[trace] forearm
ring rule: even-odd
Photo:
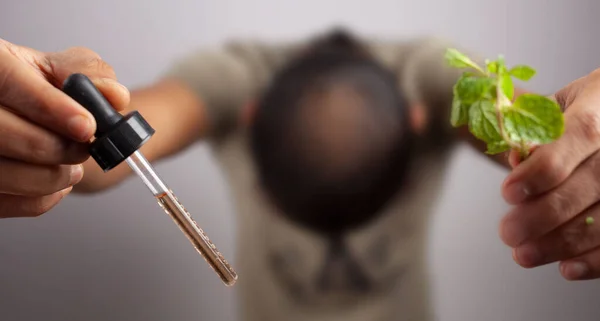
[[[153,136],[140,150],[150,162],[155,162],[169,157],[185,149],[204,136],[206,129],[206,120],[200,100],[190,90],[180,83],[173,81],[162,81],[154,85],[138,90],[132,91],[130,107],[122,113],[134,110],[139,111],[156,132]],[[102,191],[118,184],[127,178],[132,172],[125,162],[105,174],[92,158],[84,162],[84,176],[82,181],[74,187],[73,191],[77,193],[90,193]]]

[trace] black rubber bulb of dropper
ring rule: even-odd
[[[139,149],[153,135],[155,131],[136,110],[124,116],[118,113],[87,76],[77,73],[71,75],[65,80],[62,90],[91,113],[96,122],[95,139],[90,146],[90,154],[105,172],[115,167]]]
[[[91,113],[96,121],[97,127],[95,137],[101,137],[112,129],[117,123],[123,119],[123,115],[119,114],[95,86],[88,77],[82,74],[73,74],[64,82],[63,91],[85,108]]]

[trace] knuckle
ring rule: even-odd
[[[30,156],[34,162],[40,162],[38,163],[47,162],[50,155],[51,158],[53,154],[53,153],[49,152],[49,151],[46,146],[45,146],[35,143],[30,146],[29,150],[29,154]]]
[[[91,76],[95,73],[103,76],[116,77],[112,66],[105,61],[98,57],[90,57],[84,61],[82,68],[89,71],[92,75]]]
[[[71,47],[66,50],[65,53],[70,56],[75,57],[84,57],[87,59],[101,59],[100,55],[94,51],[86,47],[76,46],[75,47]]]
[[[103,60],[101,60],[100,63],[98,70],[99,70],[101,74],[109,77],[113,79],[116,79],[116,74],[113,68],[110,64]]]
[[[562,89],[564,90],[561,90],[555,94],[555,98],[557,102],[563,111],[569,106],[568,101],[568,97],[569,91],[568,93],[567,89]]]
[[[12,98],[14,89],[15,88],[14,83],[10,80],[13,79],[13,74],[17,71],[15,64],[9,63],[10,62],[5,63],[1,61],[0,62],[0,98],[7,100]],[[0,56],[0,60],[5,57]]]
[[[63,146],[63,142],[58,139],[54,137],[44,137],[46,138],[37,139],[29,142],[29,153],[32,157],[33,161],[41,163],[47,163],[54,162],[58,159],[60,159],[64,149]]]
[[[21,185],[19,190],[19,194],[29,197],[36,197],[41,196],[45,194],[50,190],[52,189],[48,188],[47,184],[34,183],[34,182],[29,181],[22,184]]]
[[[32,173],[26,169],[14,166],[15,165],[11,162],[0,164],[0,185],[2,192],[25,196],[36,196],[44,193],[41,191],[44,189],[43,184],[39,184],[39,181],[31,179]]]
[[[83,66],[85,69],[94,70],[102,70],[105,66],[106,64],[101,58],[97,57],[88,57],[85,61]]]
[[[596,69],[589,74],[589,78],[594,79],[600,79],[600,68],[599,68],[597,69]]]
[[[562,157],[555,153],[543,158],[541,162],[541,173],[544,177],[546,182],[544,183],[551,185],[555,185],[567,179],[570,174],[569,168],[565,164]]]
[[[566,86],[555,93],[555,97],[560,106],[563,108],[563,111],[572,104],[575,98],[579,92],[583,87],[587,80],[587,77],[582,77],[570,83]]]
[[[566,87],[557,92],[554,96],[561,109],[563,112],[569,108],[572,104],[576,98],[581,88],[581,84],[577,81],[572,83]]]
[[[66,170],[66,166],[45,166],[39,173],[34,180],[29,179],[26,184],[23,184],[22,189],[22,194],[36,197],[54,193],[68,186],[70,179],[70,172]]]
[[[73,58],[77,63],[78,67],[84,72],[93,74],[97,73],[103,76],[116,77],[112,66],[102,59],[100,55],[94,51],[88,48],[84,47],[72,47],[67,50],[68,56]]]
[[[579,226],[570,226],[561,230],[559,234],[560,241],[561,247],[566,254],[571,255],[576,255],[586,250],[586,242],[584,242],[584,234]]]
[[[594,110],[587,110],[580,113],[579,122],[579,129],[584,138],[590,141],[597,141],[600,137],[600,113]]]
[[[11,55],[14,50],[12,44],[8,42],[3,40],[0,37],[0,53],[7,55]],[[2,57],[2,59],[6,59],[6,55],[5,57]]]
[[[596,178],[600,173],[600,153],[596,153],[588,162],[589,170],[590,175],[594,175]],[[592,180],[588,181],[582,181],[579,188],[583,190],[584,189],[589,191],[595,195],[600,194],[600,183],[596,180]]]
[[[563,216],[568,216],[571,212],[574,205],[571,200],[569,196],[562,191],[555,191],[549,195],[544,203],[546,205],[543,211],[545,213],[539,213],[558,223],[562,222]]]

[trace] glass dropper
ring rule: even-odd
[[[156,132],[136,110],[124,116],[116,112],[107,100],[86,76],[82,74],[73,74],[64,82],[63,91],[89,111],[96,120],[97,127],[94,140],[90,147],[90,154],[105,173],[109,171],[124,161],[129,165],[134,172],[138,175],[167,214],[174,220],[181,230],[227,286],[233,285],[237,279],[237,274],[223,257],[222,255],[167,186],[160,178],[151,165],[139,150],[151,137]]]

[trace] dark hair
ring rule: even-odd
[[[372,220],[398,191],[407,172],[412,140],[407,114],[407,104],[399,92],[396,77],[367,54],[366,50],[345,33],[336,32],[329,37],[318,40],[312,48],[280,70],[259,102],[254,122],[251,128],[251,148],[261,186],[285,216],[295,222],[319,232],[338,233],[355,228]],[[336,87],[345,87],[356,93],[365,103],[366,116],[361,114],[359,122],[367,118],[377,123],[377,129],[360,132],[362,144],[384,142],[380,154],[359,162],[354,169],[333,178],[323,174],[328,171],[309,161],[315,155],[310,145],[320,143],[310,139],[309,122],[300,120],[299,115],[315,105],[307,101],[307,97],[317,97]]]
[[[367,49],[344,28],[334,28],[333,30],[324,35],[313,40],[311,44],[304,53],[304,55],[315,55],[328,53],[360,57],[366,58],[370,56]]]

